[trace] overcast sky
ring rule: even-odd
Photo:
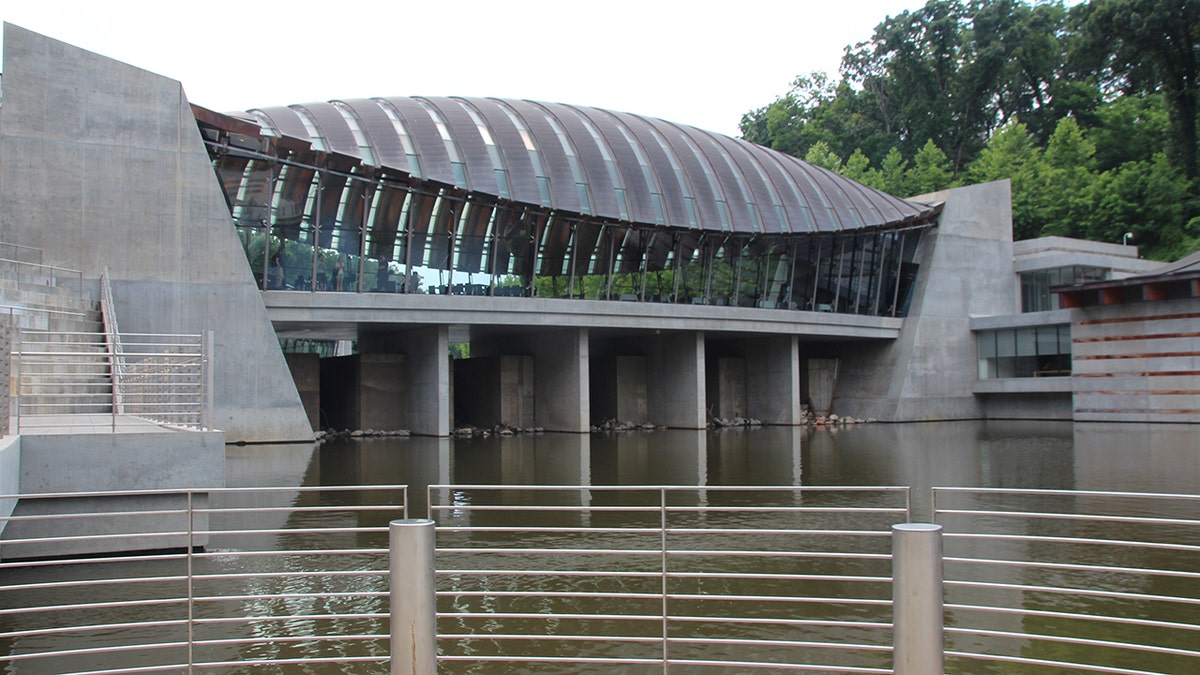
[[[820,69],[835,74],[845,46],[870,38],[874,27],[886,17],[925,4],[916,0],[842,0],[838,2],[743,0],[739,2],[602,0],[598,2],[513,0],[344,0],[340,2],[203,0],[196,2],[9,0],[0,7],[0,19],[181,81],[190,102],[221,111],[359,97],[403,95],[496,96],[588,105],[658,117],[736,136],[741,115],[782,95],[794,77]]]

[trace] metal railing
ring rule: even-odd
[[[406,487],[396,486],[304,487],[23,495],[0,548],[0,661],[5,672],[126,673],[211,671],[303,664],[383,664],[388,659],[388,522],[406,516]],[[70,558],[47,558],[48,549],[92,549]],[[120,553],[131,548],[155,553]]]
[[[209,397],[207,346],[203,335],[173,334],[123,334],[124,351],[119,363],[108,337],[97,333],[57,331],[23,331],[13,355],[13,367],[17,398],[16,413],[17,431],[31,431],[49,426],[57,428],[109,426],[115,431],[126,418],[186,429],[208,429]]]
[[[1063,490],[935,488],[933,494],[935,521],[944,526],[948,664],[953,672],[972,672],[982,660],[1007,672],[1053,668],[1058,672],[1142,675],[1149,673],[1193,673],[1200,669],[1200,495],[1159,494]]]
[[[76,297],[81,297],[84,291],[82,271],[34,262],[0,257],[0,279],[14,281],[18,290],[35,290],[44,291],[48,288],[60,288]]]
[[[907,523],[908,488],[434,485],[427,493],[434,551],[393,550],[389,572],[388,525],[410,516],[404,486],[225,489],[202,492],[111,493],[23,496],[0,550],[0,664],[16,672],[99,673],[168,672],[351,663],[357,672],[387,672],[389,642],[408,624],[388,586],[407,588],[428,575],[438,664],[451,671],[690,672],[710,668],[741,672],[813,671],[826,673],[1005,672],[1192,673],[1199,669],[1200,542],[1197,495],[935,488],[936,525]],[[123,551],[132,546],[167,549],[164,555],[106,554],[90,558],[44,560],[47,546],[90,546]],[[944,566],[945,669],[912,669],[935,634],[939,662]],[[907,531],[944,540],[944,557],[931,545],[912,558],[896,538]],[[37,501],[68,497],[77,509],[35,508]]]
[[[440,663],[488,664],[499,670],[569,664],[579,670],[618,667],[690,670],[711,665],[737,669],[849,671],[867,673],[890,673],[891,587],[891,525],[908,519],[908,490],[903,488],[604,486],[483,486],[443,485],[429,487],[430,516],[436,523]]]

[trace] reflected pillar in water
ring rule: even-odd
[[[704,334],[697,331],[656,335],[652,340],[648,377],[649,406],[650,418],[660,424],[679,429],[704,429],[708,423],[704,405],[705,379],[705,363]]]
[[[806,434],[805,427],[785,426],[755,428],[727,428],[715,430],[708,434],[707,471],[710,485],[780,485],[786,477],[790,477],[790,485],[802,485],[801,463],[803,438]]]

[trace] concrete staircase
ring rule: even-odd
[[[11,364],[12,391],[19,393],[17,404],[12,411],[24,418],[33,415],[89,413],[111,414],[112,384],[102,317],[98,302],[81,294],[79,290],[58,285],[56,276],[25,265],[19,270],[6,269],[0,261],[0,314],[6,315],[12,353],[20,354]]]

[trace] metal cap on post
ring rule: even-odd
[[[400,519],[389,523],[390,571],[391,674],[426,675],[436,673],[436,640],[435,549],[435,522],[427,519]]]
[[[942,526],[934,524],[904,523],[892,527],[893,559],[893,654],[895,675],[944,675],[943,563]]]

